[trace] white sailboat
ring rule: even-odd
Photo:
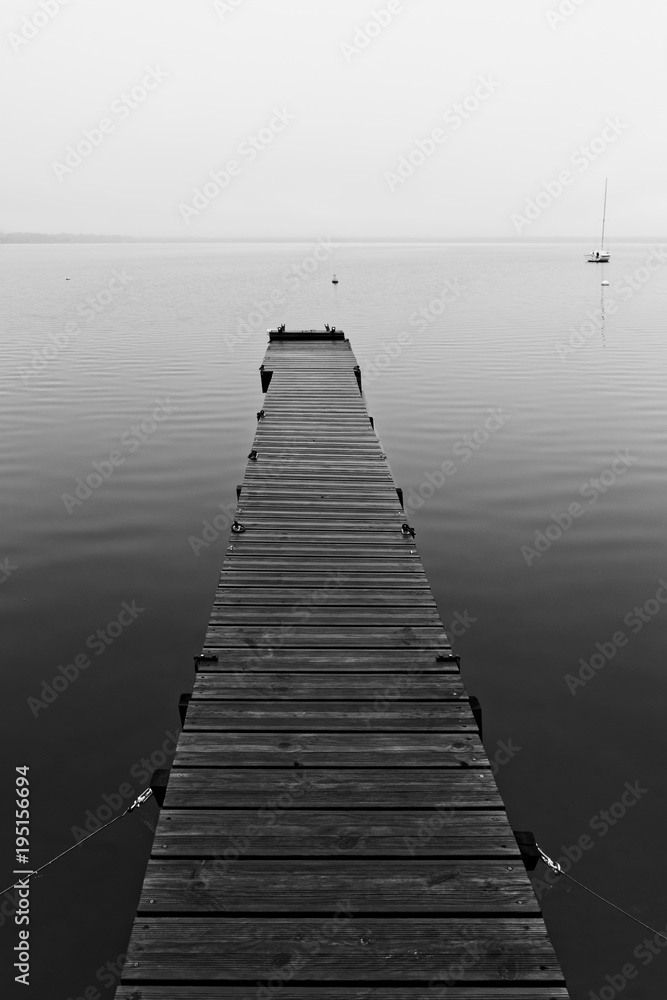
[[[610,252],[604,250],[604,239],[606,212],[607,192],[607,179],[605,179],[605,187],[603,211],[602,229],[600,249],[601,250],[592,252],[588,257],[588,262],[608,262],[610,258]]]

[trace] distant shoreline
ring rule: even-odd
[[[0,244],[140,244],[144,243],[173,244],[199,244],[203,243],[220,244],[238,243],[243,244],[264,244],[268,243],[305,244],[317,242],[319,237],[202,237],[137,237],[122,235],[56,234],[29,233],[0,233]],[[592,245],[596,239],[581,237],[546,237],[530,240],[517,237],[407,237],[403,238],[355,237],[337,236],[334,241],[343,244],[498,244],[525,245],[548,244],[577,244]],[[617,237],[611,243],[616,244],[638,244],[664,242],[664,237]]]

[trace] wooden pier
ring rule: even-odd
[[[169,778],[117,1000],[482,1000],[565,1000],[569,995],[490,767],[452,649],[430,590],[402,504],[361,394],[361,376],[349,343],[341,331],[272,331],[261,374],[264,396],[204,647]]]

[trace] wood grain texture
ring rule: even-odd
[[[203,912],[225,913],[236,912],[328,914],[336,910],[338,899],[345,898],[353,913],[441,913],[539,913],[539,907],[524,867],[491,860],[412,860],[410,864],[394,860],[348,859],[252,860],[242,859],[235,863],[158,859],[149,862],[138,908],[139,914]]]
[[[448,671],[459,674],[453,652],[447,642],[435,648],[393,649],[340,649],[336,648],[302,649],[272,648],[250,649],[207,648],[206,652],[218,655],[218,660],[199,663],[198,669],[210,672],[267,671],[316,671],[337,673],[362,671],[373,673],[388,671],[407,672],[409,676],[427,671]],[[438,656],[445,657],[440,662]]]
[[[324,574],[316,572],[313,568],[299,571],[281,569],[271,573],[257,573],[255,561],[248,565],[237,560],[233,565],[225,565],[220,575],[219,587],[232,588],[240,593],[247,587],[294,588],[302,591],[306,589],[318,591],[327,586],[328,582]],[[431,598],[431,593],[425,573],[414,572],[411,566],[408,573],[388,573],[382,572],[383,567],[378,568],[371,579],[367,570],[357,562],[334,567],[336,586],[343,585],[347,588],[370,590],[382,588],[384,590],[422,590]]]
[[[249,844],[243,851],[243,857],[372,857],[394,856],[402,859],[407,868],[414,857],[505,858],[510,865],[522,865],[517,844],[504,811],[468,810],[457,808],[418,810],[325,809],[311,810],[295,807],[278,814],[270,810],[248,809],[164,809],[160,814],[152,852],[154,857],[228,858],[233,862],[246,838]]]
[[[206,635],[206,645],[220,647],[272,647],[277,646],[315,648],[321,647],[346,648],[390,648],[421,649],[428,647],[436,649],[450,644],[443,628],[434,626],[388,626],[383,627],[363,626],[343,626],[339,628],[323,626],[302,626],[289,624],[263,627],[252,625],[209,626]]]
[[[124,982],[198,980],[267,980],[294,962],[292,982],[353,981],[426,982],[455,968],[457,981],[512,983],[519,981],[562,983],[562,976],[542,919],[445,917],[411,918],[380,918],[351,915],[346,899],[342,899],[326,921],[316,917],[254,918],[141,917],[131,940],[123,977]]]
[[[410,537],[402,534],[400,525],[381,528],[372,532],[365,531],[356,525],[348,530],[332,527],[325,531],[318,528],[308,529],[300,523],[285,529],[269,528],[257,529],[253,531],[248,530],[236,540],[241,546],[239,552],[243,551],[243,546],[258,545],[269,545],[270,543],[281,542],[297,544],[323,544],[327,546],[337,544],[348,545],[352,540],[355,546],[362,546],[368,544],[373,546],[386,545],[396,546],[400,551],[414,549],[414,540]],[[246,509],[252,509],[251,498],[245,498],[244,503]]]
[[[402,608],[436,608],[432,593],[426,587],[422,590],[374,587],[358,588],[350,588],[343,586],[347,581],[343,579],[335,582],[335,587],[325,585],[318,587],[288,587],[277,585],[270,587],[259,588],[230,586],[217,589],[214,601],[214,607],[227,607],[241,605],[277,606],[306,605],[334,607],[369,607],[377,609],[387,606]]]
[[[434,993],[434,988],[415,986],[405,988],[370,985],[371,986],[308,987],[306,998],[303,988],[289,988],[285,986],[280,992],[280,1000],[439,1000],[444,994]],[[244,986],[220,986],[202,987],[182,985],[160,986],[135,986],[121,986],[116,993],[117,1000],[258,1000],[258,989],[256,984]],[[447,986],[447,1000],[568,1000],[569,995],[565,987],[534,987],[519,983],[511,986],[482,988],[471,985],[467,987]]]
[[[254,699],[279,701],[290,700],[348,700],[378,702],[398,702],[406,700],[427,701],[467,700],[467,696],[459,676],[442,672],[386,673],[336,673],[332,672],[292,673],[285,671],[236,673],[200,672],[196,676],[192,699]]]
[[[184,731],[180,736],[174,762],[175,767],[254,767],[261,766],[342,768],[347,767],[464,767],[481,768],[488,767],[489,763],[479,738],[470,734],[412,733],[389,734],[369,732],[269,732],[249,733],[244,731],[206,732]]]
[[[211,626],[251,624],[258,626],[293,625],[297,624],[346,628],[353,625],[392,626],[443,626],[436,608],[425,606],[402,607],[398,606],[341,606],[333,604],[319,605],[302,601],[288,606],[236,604],[229,606],[214,605],[210,615]]]
[[[188,707],[184,729],[189,730],[199,729],[236,731],[261,730],[348,731],[419,731],[455,732],[477,730],[469,704],[465,702],[426,701],[422,702],[401,701],[378,704],[368,701],[352,701],[224,700],[220,701],[191,700]]]
[[[332,768],[173,768],[164,800],[166,808],[254,808],[271,810],[287,808],[367,808],[396,809],[502,808],[503,804],[489,769],[355,768],[340,769]]]

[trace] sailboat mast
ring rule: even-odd
[[[607,177],[605,180],[605,189],[603,211],[602,229],[601,242],[601,252],[604,248],[604,238],[605,224],[606,212],[607,190]]]

